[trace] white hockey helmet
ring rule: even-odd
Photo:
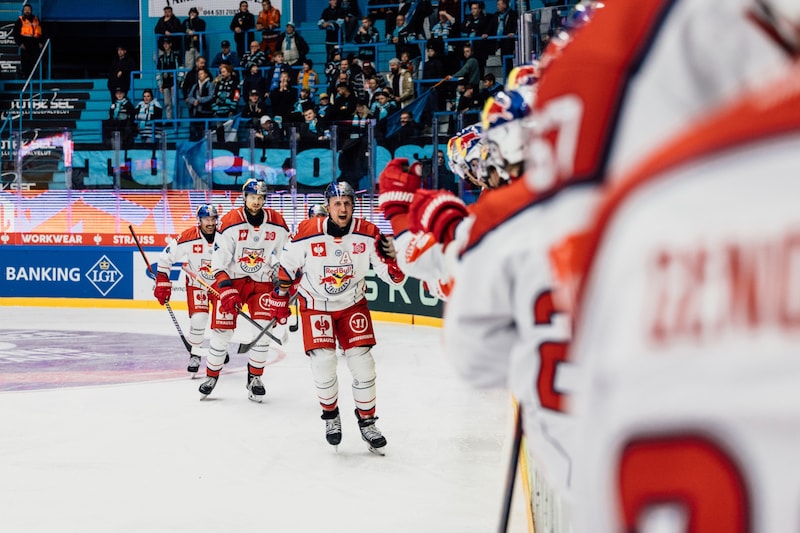
[[[245,197],[249,194],[255,194],[264,196],[266,200],[267,192],[267,186],[265,181],[253,178],[249,178],[244,184],[242,188],[243,194]]]
[[[345,196],[350,196],[355,204],[356,199],[356,195],[354,190],[350,184],[346,182],[332,182],[325,190],[326,205],[329,205],[331,198],[337,198]]]
[[[324,217],[328,216],[328,211],[325,205],[321,204],[314,204],[309,207],[308,214],[308,218],[320,217]]]
[[[198,220],[198,224],[202,218],[210,217],[213,218],[218,218],[218,212],[217,208],[213,205],[209,204],[200,204],[196,210],[196,216]]]
[[[481,157],[481,140],[482,128],[478,123],[464,128],[448,141],[448,159],[451,170],[462,179],[470,182],[478,186],[485,187],[485,182],[481,181],[480,169]]]
[[[493,167],[497,172],[503,182],[510,181],[512,177],[508,170],[509,165],[523,164],[525,160],[526,141],[528,137],[526,119],[531,113],[535,92],[531,86],[523,86],[515,90],[501,91],[486,101],[482,114],[483,136],[483,161],[487,169]],[[520,177],[515,174],[514,178]]]

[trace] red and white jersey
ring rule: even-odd
[[[214,242],[209,243],[197,225],[186,229],[168,244],[158,257],[158,272],[163,273],[169,276],[173,264],[187,262],[190,269],[196,273],[209,283],[213,283],[214,279],[211,270],[211,259],[214,246]],[[188,285],[206,290],[200,283],[187,277]]]
[[[293,280],[302,274],[299,290],[300,297],[304,299],[307,308],[324,311],[338,311],[348,308],[365,297],[367,276],[371,265],[377,275],[390,285],[399,285],[392,281],[388,273],[388,267],[378,257],[374,239],[380,235],[379,227],[366,220],[354,217],[348,233],[341,237],[333,237],[326,232],[328,217],[314,217],[300,223],[296,233],[285,246],[281,258],[280,278],[286,280]]]
[[[634,172],[621,179],[602,204],[588,248],[588,268],[579,302],[572,356],[585,370],[576,403],[579,437],[575,460],[574,504],[576,533],[633,531],[800,532],[800,490],[800,403],[796,402],[800,370],[800,211],[796,202],[800,195],[800,69],[763,91],[749,95],[662,148]]]
[[[469,380],[482,385],[508,385],[521,404],[528,447],[550,483],[567,491],[572,475],[571,457],[573,424],[569,411],[569,396],[578,380],[577,369],[567,361],[570,321],[554,302],[556,284],[553,259],[569,255],[591,221],[608,168],[629,168],[665,139],[683,129],[710,107],[732,98],[739,90],[789,62],[784,50],[747,17],[746,7],[752,0],[655,0],[648,2],[617,0],[607,2],[548,66],[538,84],[525,177],[496,193],[501,198],[477,212],[471,236],[462,256],[446,311],[444,328],[446,353]]]
[[[452,268],[448,266],[448,260],[445,254],[445,249],[442,244],[438,243],[430,233],[404,231],[398,236],[394,238],[394,244],[397,255],[396,259],[399,268],[408,276],[418,279],[423,282],[431,294],[442,300],[447,300],[452,284]]]
[[[232,279],[249,277],[259,282],[273,282],[272,265],[278,261],[284,245],[289,238],[289,230],[281,214],[270,208],[264,208],[264,222],[258,227],[252,226],[247,220],[244,206],[229,212],[222,217],[219,231],[215,240],[215,247],[212,259],[213,275],[223,271]]]

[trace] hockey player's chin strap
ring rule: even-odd
[[[352,224],[352,219],[345,227],[341,227],[337,225],[329,218],[327,220],[327,233],[333,237],[342,237],[349,233],[351,224]]]

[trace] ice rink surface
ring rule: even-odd
[[[339,365],[340,401],[344,438],[337,452],[326,443],[320,412],[299,333],[291,334],[287,344],[272,351],[263,379],[268,393],[262,404],[247,400],[245,356],[233,355],[212,395],[202,402],[197,389],[202,379],[191,379],[185,368],[188,358],[166,310],[90,309],[0,307],[0,527],[6,532],[302,532],[350,533],[439,532],[491,532],[497,529],[507,463],[511,413],[509,396],[503,391],[477,391],[459,380],[441,354],[438,328],[377,323],[378,426],[388,440],[385,458],[370,453],[361,439],[354,416],[349,374],[343,360]],[[526,531],[524,508],[516,497],[511,531]],[[176,311],[184,331],[189,330],[185,311]]]

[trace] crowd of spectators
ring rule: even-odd
[[[483,1],[440,0],[435,7],[427,0],[396,3],[391,1],[370,0],[363,13],[355,0],[331,0],[319,16],[318,27],[325,31],[326,63],[317,67],[308,56],[310,47],[291,20],[283,24],[280,11],[265,0],[257,16],[250,12],[246,1],[242,1],[230,24],[235,50],[226,38],[214,52],[205,46],[205,23],[194,8],[182,23],[168,6],[154,28],[158,37],[157,90],[145,89],[147,113],[131,112],[134,133],[144,142],[157,139],[159,118],[173,119],[181,99],[188,109],[191,140],[199,140],[210,130],[217,142],[246,142],[253,137],[258,145],[267,146],[285,142],[291,128],[295,127],[300,143],[330,146],[332,125],[338,133],[335,139],[340,150],[361,151],[368,124],[374,119],[376,142],[391,148],[410,142],[426,143],[419,138],[432,135],[429,126],[434,111],[449,111],[461,116],[461,122],[450,121],[448,133],[478,120],[485,99],[503,88],[500,81],[513,64],[518,16],[506,0],[498,0],[489,14]],[[132,67],[122,46],[109,74],[109,89],[116,106],[118,88],[127,96],[129,75]],[[424,109],[404,110],[430,88],[435,88]],[[386,50],[391,50],[392,59],[377,64],[379,57],[386,57]]]

